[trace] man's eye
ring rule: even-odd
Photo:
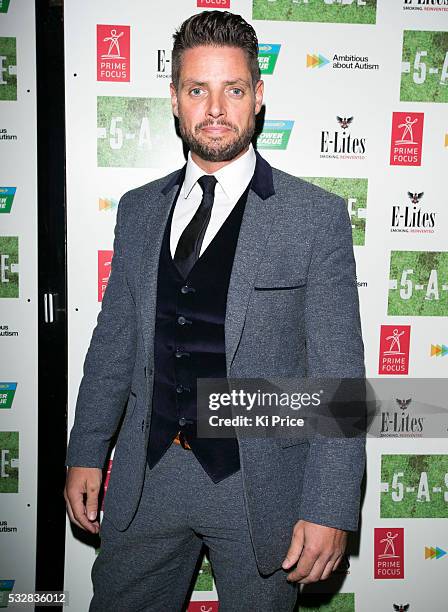
[[[191,90],[190,93],[194,95],[192,96],[196,96],[199,95],[202,90],[199,88],[195,88]]]
[[[232,90],[231,90],[234,94],[239,96],[243,94],[243,90],[239,88],[232,88]]]

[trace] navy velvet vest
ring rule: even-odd
[[[150,469],[157,463],[171,444],[178,431],[182,431],[192,450],[199,462],[214,482],[218,482],[240,469],[237,438],[197,438],[196,433],[196,414],[196,378],[226,378],[226,366],[224,326],[228,288],[239,231],[250,185],[236,204],[214,237],[185,278],[180,273],[173,261],[170,250],[170,232],[172,216],[183,181],[181,176],[178,190],[169,214],[162,243],[159,261],[155,331],[153,400],[148,451],[148,462]]]

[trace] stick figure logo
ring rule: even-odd
[[[113,28],[110,32],[110,35],[104,38],[102,42],[110,42],[109,47],[107,53],[100,56],[104,59],[126,59],[120,53],[119,39],[125,34],[122,30],[118,35],[117,29]]]
[[[401,138],[395,141],[396,144],[405,144],[407,145],[418,144],[418,142],[414,140],[414,133],[413,129],[414,125],[418,123],[419,119],[416,116],[413,120],[410,115],[407,115],[403,123],[399,124],[397,127],[402,129],[402,133]]]

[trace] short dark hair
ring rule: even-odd
[[[172,80],[176,89],[178,88],[182,56],[183,52],[187,49],[205,45],[238,47],[244,50],[246,54],[252,79],[253,88],[260,78],[260,70],[258,60],[258,40],[254,29],[242,16],[225,11],[212,10],[210,11],[203,11],[190,17],[182,23],[180,27],[173,36],[174,42],[172,54]]]

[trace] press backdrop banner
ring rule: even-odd
[[[9,595],[33,592],[35,588],[37,474],[37,401],[38,395],[37,364],[37,165],[35,12],[33,0],[0,0],[0,607],[8,607]],[[15,604],[9,604],[10,609],[20,609]]]
[[[229,9],[253,23],[259,38],[259,59],[265,86],[265,122],[256,146],[272,165],[344,197],[352,223],[367,370],[371,385],[389,378],[388,394],[378,406],[379,431],[368,438],[368,464],[360,536],[351,540],[348,561],[329,581],[306,589],[317,593],[302,598],[301,609],[345,612],[416,611],[446,608],[446,578],[448,567],[448,453],[445,438],[425,435],[426,416],[421,413],[421,381],[446,377],[448,366],[448,276],[446,178],[448,154],[448,0],[167,0],[163,3],[139,0],[99,0],[92,2],[65,2],[68,237],[69,360],[69,427],[73,425],[74,409],[84,359],[109,276],[117,202],[124,192],[162,176],[184,164],[182,145],[175,133],[169,98],[172,34],[185,18],[204,9]],[[92,594],[90,572],[100,541],[89,543],[75,539],[67,523],[66,583],[74,609],[86,611]],[[190,611],[217,611],[217,595],[210,565],[205,557],[191,600]]]

